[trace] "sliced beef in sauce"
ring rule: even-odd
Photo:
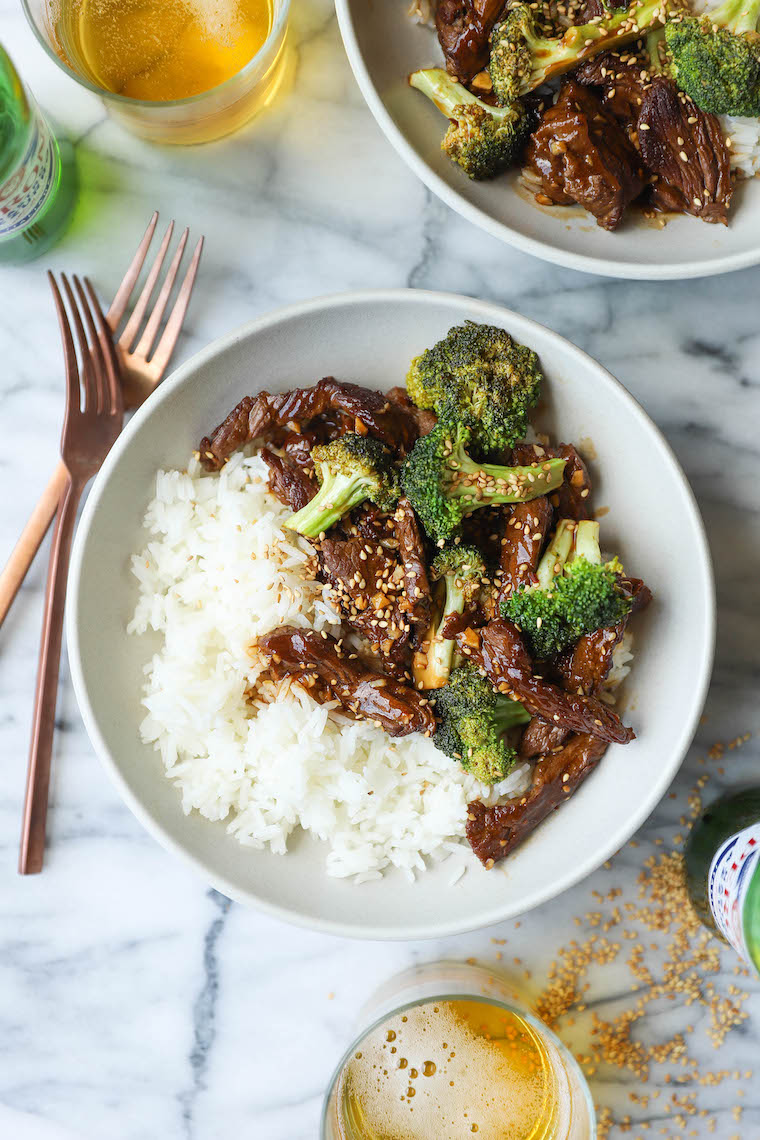
[[[566,460],[563,482],[558,489],[549,496],[550,503],[557,511],[559,518],[581,521],[590,518],[590,498],[592,486],[590,476],[584,461],[575,447],[568,444],[562,444],[552,447],[535,444],[520,444],[513,451],[512,462],[517,465],[540,463],[548,458],[562,458]]]
[[[548,816],[565,802],[596,767],[608,747],[607,743],[589,734],[579,734],[571,737],[565,747],[537,762],[531,788],[525,795],[494,806],[487,806],[479,801],[468,804],[467,838],[476,856],[488,868],[511,852]]]
[[[418,435],[415,418],[406,410],[379,392],[352,383],[342,383],[328,376],[311,387],[274,395],[264,392],[255,397],[245,397],[208,438],[204,437],[199,446],[201,461],[208,470],[219,469],[227,457],[247,443],[260,439],[269,439],[281,429],[286,428],[299,432],[318,417],[326,417],[340,429],[340,433],[349,432],[372,435],[402,454],[410,449]]]
[[[387,397],[391,404],[399,408],[406,415],[410,416],[415,423],[418,437],[422,437],[430,433],[436,425],[438,416],[431,410],[418,408],[410,399],[405,387],[395,387],[388,390]]]
[[[534,716],[525,728],[519,744],[518,751],[521,760],[528,760],[538,756],[543,756],[562,746],[565,742],[569,734],[567,730],[547,721],[540,717]]]
[[[645,86],[649,79],[648,73],[639,60],[633,59],[629,55],[625,55],[625,62],[617,52],[606,52],[583,63],[573,74],[577,82],[584,86],[596,88],[603,105],[624,125],[634,129],[643,100]]]
[[[651,179],[645,198],[646,203],[664,211],[690,214],[707,222],[726,224],[732,189],[729,154],[719,119],[702,111],[664,75],[650,73],[640,60],[608,52],[583,64],[574,75],[579,83],[597,89],[604,106],[627,127],[640,153],[642,162]]]
[[[613,743],[627,743],[636,736],[631,729],[624,726],[617,715],[594,696],[586,696],[568,692],[539,676],[533,675],[533,665],[516,626],[505,618],[496,618],[476,633],[468,629],[460,638],[460,645],[476,663],[482,667],[496,689],[519,700],[531,714],[573,732],[587,733]]]
[[[644,94],[637,122],[638,140],[642,158],[647,169],[659,176],[650,191],[650,200],[657,208],[693,215],[709,223],[727,224],[727,215],[732,193],[729,153],[725,143],[725,133],[717,117],[699,110],[670,80],[662,76],[655,76]]]
[[[288,506],[295,512],[299,511],[311,501],[318,489],[317,480],[310,476],[304,468],[287,455],[279,456],[270,446],[264,446],[260,453],[269,470],[268,482],[270,491],[283,503]]]
[[[526,168],[539,176],[543,195],[557,204],[578,203],[592,214],[603,228],[613,230],[619,225],[626,207],[640,195],[646,183],[640,157],[615,117],[590,90],[570,79],[563,84],[557,102],[543,113],[541,122],[529,141],[526,153]]]
[[[413,627],[413,640],[416,644],[429,625],[432,601],[431,587],[429,580],[425,542],[416,516],[410,502],[406,497],[401,497],[393,516],[394,529],[398,542],[398,550],[404,572],[405,611]]]
[[[406,600],[403,565],[393,552],[387,550],[378,542],[358,535],[346,538],[328,537],[321,542],[318,549],[319,577],[329,584],[345,624],[365,636],[373,649],[398,663],[398,650],[406,646],[410,639],[411,629]]]
[[[331,427],[323,423],[319,423],[316,427],[299,432],[287,431],[280,443],[281,450],[295,463],[300,467],[313,468],[313,463],[311,452],[314,446],[326,442],[335,437]]]
[[[435,718],[426,699],[411,688],[383,674],[369,669],[357,658],[350,659],[333,637],[319,635],[314,631],[285,626],[268,633],[258,641],[258,647],[277,678],[292,676],[305,681],[314,678],[328,687],[329,691],[344,707],[355,715],[375,722],[394,738],[417,732],[431,735],[435,728]]]
[[[513,506],[507,516],[500,552],[500,584],[499,599],[504,600],[518,587],[533,584],[536,579],[535,573],[553,518],[553,509],[547,496],[542,496],[527,503],[518,503]]]
[[[506,7],[506,0],[437,0],[435,19],[439,41],[445,57],[448,71],[464,83],[468,83],[479,72],[485,68],[489,57],[489,39],[491,31]]]

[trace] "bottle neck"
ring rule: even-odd
[[[743,959],[760,973],[760,818],[726,838],[715,851],[709,871],[707,887],[708,899],[713,918],[719,931]]]

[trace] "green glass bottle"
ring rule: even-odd
[[[0,265],[26,262],[45,252],[62,233],[70,218],[76,195],[77,183],[73,147],[66,139],[57,140],[30,94],[22,84],[10,59],[0,45]]]
[[[685,854],[688,886],[694,906],[702,920],[737,951],[742,958],[760,973],[760,788],[753,787],[724,795],[710,805],[693,828]]]

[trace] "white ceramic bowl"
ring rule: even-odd
[[[687,482],[663,437],[625,389],[589,357],[551,331],[497,306],[455,296],[407,290],[345,295],[299,304],[259,319],[215,343],[180,368],[137,413],[112,450],[91,491],[76,538],[69,591],[68,637],[72,674],[83,717],[94,747],[130,808],[163,845],[192,862],[204,878],[230,897],[261,907],[282,918],[343,935],[376,938],[419,938],[463,931],[519,914],[576,883],[617,850],[647,817],[668,786],[692,738],[708,684],[713,650],[714,612],[711,566],[700,517]],[[227,835],[224,825],[182,813],[179,793],[164,776],[159,756],[140,741],[142,667],[156,646],[149,637],[128,637],[124,629],[136,602],[136,585],[128,569],[129,555],[144,544],[141,523],[158,467],[184,466],[200,437],[244,395],[262,386],[275,391],[312,383],[326,373],[382,389],[403,381],[410,358],[466,318],[500,324],[539,353],[547,377],[546,406],[540,424],[594,452],[595,504],[610,507],[603,524],[604,545],[620,553],[631,573],[642,576],[654,590],[655,603],[636,623],[637,654],[626,694],[627,715],[639,738],[628,747],[613,747],[580,791],[497,870],[486,872],[473,860],[472,869],[452,888],[444,865],[410,885],[398,872],[359,887],[325,875],[323,846],[307,837],[296,838],[287,857],[249,850]],[[667,568],[673,548],[691,572],[676,579]]]
[[[659,280],[706,276],[747,267],[760,262],[760,180],[741,183],[735,194],[728,228],[678,215],[663,229],[632,215],[615,234],[597,227],[592,217],[578,208],[540,207],[519,181],[516,171],[493,181],[473,182],[440,151],[447,121],[425,97],[408,87],[407,75],[422,67],[443,66],[443,58],[434,30],[414,23],[408,16],[411,0],[335,0],[342,37],[352,68],[373,116],[399,154],[424,183],[450,207],[497,238],[531,254],[568,268],[615,277]]]

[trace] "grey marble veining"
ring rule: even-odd
[[[539,985],[558,946],[582,935],[573,918],[600,908],[593,895],[619,885],[632,901],[643,860],[674,834],[703,757],[714,741],[757,729],[760,521],[759,269],[695,282],[656,284],[611,281],[557,269],[494,242],[440,205],[405,169],[370,118],[344,59],[330,0],[294,0],[294,31],[299,53],[294,92],[233,140],[197,149],[157,149],[133,139],[107,119],[100,104],[65,79],[37,47],[14,0],[0,0],[0,36],[39,99],[75,138],[83,190],[73,226],[47,260],[51,267],[89,273],[108,296],[153,208],[208,236],[204,261],[179,359],[259,313],[300,298],[360,287],[401,286],[462,292],[502,302],[566,335],[620,377],[662,427],[692,482],[707,524],[717,572],[720,626],[715,674],[699,735],[673,788],[631,846],[589,880],[516,923],[434,943],[360,944],[295,929],[229,903],[167,855],[140,829],[101,772],[83,731],[65,668],[62,675],[47,864],[43,876],[22,880],[15,875],[20,809],[36,664],[45,558],[40,556],[0,636],[0,848],[4,871],[0,911],[0,1137],[16,1140],[211,1140],[232,1135],[270,1140],[314,1140],[324,1086],[373,985],[411,963],[448,955],[507,965],[530,994]],[[2,411],[0,561],[5,559],[55,461],[61,411],[60,348],[42,268],[0,271],[0,407]],[[705,1009],[656,1006],[639,1029],[653,1043],[689,1026],[688,1049],[704,1068],[745,1071],[758,1061],[759,986],[734,977],[735,958],[726,950],[718,985],[750,988],[749,1017],[716,1054],[707,1040]],[[642,1088],[629,1072],[599,1071],[593,1093],[621,1119],[629,1112],[652,1136],[708,1136],[706,1119],[693,1116],[683,1130],[664,1112],[669,1066],[657,1066],[648,1086],[664,1090],[645,1110],[628,1099]],[[717,1137],[760,1138],[760,1077],[699,1090],[698,1105],[715,1116]],[[631,977],[622,965],[591,971],[588,1004],[607,1019],[626,1005]],[[753,742],[710,765],[713,791],[758,774],[758,744]],[[677,574],[689,574],[677,551],[667,552]],[[731,1109],[745,1104],[739,1123]]]

